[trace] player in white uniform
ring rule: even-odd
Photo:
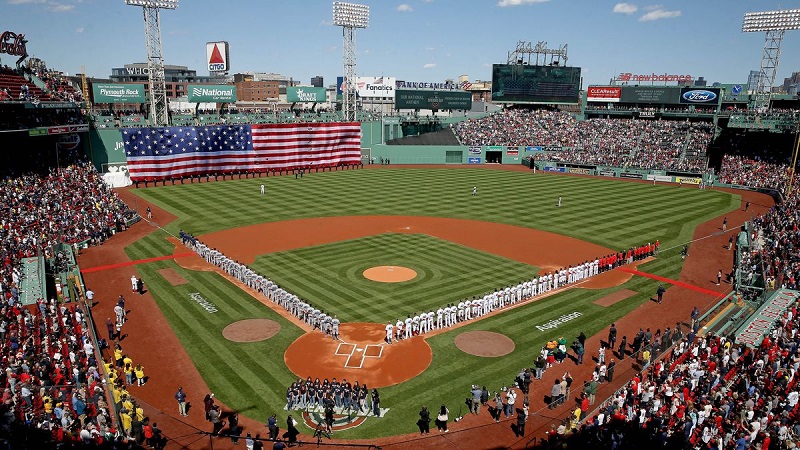
[[[442,309],[441,307],[437,309],[436,316],[436,329],[442,329],[445,323],[444,312],[443,307]]]
[[[427,332],[429,332],[433,330],[434,324],[434,318],[435,314],[433,310],[432,309],[427,313],[426,317],[427,327],[426,325]]]
[[[404,324],[404,336],[406,339],[411,337],[413,329],[412,328],[412,323],[413,321],[410,315],[405,319]]]
[[[403,325],[404,325],[403,321],[398,319],[395,325],[395,328],[396,338],[399,342],[403,337]]]
[[[391,322],[392,321],[388,321],[386,327],[385,326],[386,334],[386,342],[391,345],[393,341],[393,331],[394,327]]]
[[[265,193],[265,186],[266,185],[262,184],[261,183],[260,188],[261,195],[264,195]]]

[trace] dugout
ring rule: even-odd
[[[503,152],[501,151],[497,151],[487,150],[485,153],[485,160],[487,164],[502,164]]]

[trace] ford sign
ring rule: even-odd
[[[714,103],[717,98],[717,94],[711,91],[705,90],[690,90],[682,93],[682,99],[687,102],[694,103]]]

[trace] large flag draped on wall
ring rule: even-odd
[[[289,169],[356,164],[361,160],[360,148],[361,130],[359,122],[344,123],[306,123],[235,125],[146,128],[125,128],[121,130],[130,176],[133,181],[156,180],[211,173],[258,172],[273,169]]]

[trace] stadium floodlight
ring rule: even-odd
[[[168,104],[166,94],[166,87],[160,25],[160,9],[175,10],[178,6],[179,0],[124,0],[127,5],[143,8],[148,68],[148,80],[150,99],[150,123],[154,126],[169,126]]]
[[[780,10],[745,13],[741,32],[766,32],[765,41],[762,53],[762,59],[756,88],[750,87],[755,96],[755,105],[757,110],[768,109],[770,105],[772,90],[780,57],[782,41],[785,31],[800,29],[800,9],[792,9],[788,10]]]
[[[342,94],[343,98],[342,109],[345,121],[356,121],[356,93],[355,88],[356,66],[356,36],[355,29],[360,28],[367,28],[369,23],[369,6],[366,5],[335,1],[333,5],[333,25],[343,27],[343,72],[344,82],[342,88]]]

